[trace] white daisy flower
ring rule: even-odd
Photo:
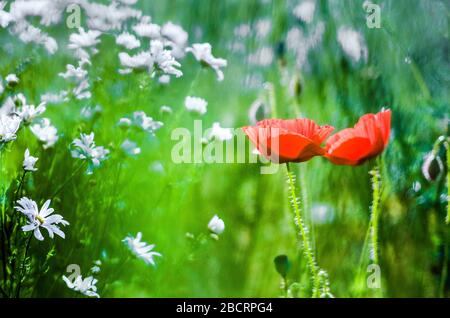
[[[101,267],[102,263],[101,260],[97,260],[93,262],[95,266],[91,267],[90,271],[95,274],[95,273],[99,273],[101,271]]]
[[[171,107],[166,105],[164,105],[160,107],[160,112],[163,113],[171,114],[173,112]]]
[[[26,171],[36,171],[39,169],[35,168],[35,165],[39,158],[31,156],[30,153],[29,149],[27,148],[25,151],[24,155],[23,168]]]
[[[224,141],[229,140],[233,138],[233,134],[230,128],[222,128],[218,122],[214,122],[216,123],[213,123],[211,131],[209,135],[209,139],[215,139],[219,141]]]
[[[207,111],[207,105],[208,105],[207,101],[199,97],[187,96],[185,99],[185,106],[188,111],[197,113],[201,115],[205,114]]]
[[[64,226],[69,224],[61,215],[57,214],[52,214],[54,211],[54,209],[49,207],[51,200],[47,200],[44,204],[39,211],[36,202],[26,197],[24,197],[17,201],[18,206],[14,206],[16,210],[22,213],[26,216],[28,220],[28,224],[22,227],[23,232],[33,231],[35,238],[41,241],[45,240],[40,231],[40,227],[44,228],[48,231],[50,238],[54,239],[54,233],[62,238],[65,238],[65,234],[61,230],[58,225],[60,224]]]
[[[87,79],[84,79],[74,88],[72,92],[76,99],[80,100],[85,99],[87,99],[91,97],[91,93],[89,90],[90,85]]]
[[[133,25],[133,29],[138,36],[153,39],[159,38],[161,35],[161,28],[159,25],[150,23],[149,19],[148,18],[150,17],[147,17],[142,19],[140,23],[134,26]]]
[[[158,82],[163,85],[166,85],[170,83],[170,76],[165,74],[162,75],[158,78]]]
[[[123,241],[134,255],[143,260],[147,264],[155,265],[154,256],[162,256],[160,253],[152,251],[155,246],[154,244],[149,245],[145,242],[141,242],[142,237],[142,233],[138,232],[135,238],[131,236],[127,236]]]
[[[46,149],[51,147],[55,144],[59,137],[58,136],[56,127],[52,126],[50,120],[47,118],[43,118],[40,122],[40,123],[32,125],[30,129],[35,136],[39,139],[39,141],[43,143],[43,148]]]
[[[180,26],[169,21],[162,26],[161,31],[161,35],[165,40],[165,44],[172,48],[172,54],[175,58],[179,59],[184,57],[185,53],[185,48],[187,44],[188,40],[188,33]]]
[[[161,41],[157,40],[152,40],[150,43],[150,52],[153,58],[154,62],[158,69],[167,74],[177,76],[175,77],[180,77],[184,74],[176,68],[181,66],[181,64],[175,60],[171,53],[171,51],[164,49],[164,45]]]
[[[19,110],[17,113],[25,124],[29,124],[30,123],[38,116],[45,112],[46,108],[46,104],[47,103],[43,102],[36,107],[33,105],[28,105],[24,104]]]
[[[218,81],[222,81],[224,78],[224,74],[220,68],[227,66],[227,60],[220,58],[215,58],[212,54],[212,46],[208,43],[199,43],[191,45],[193,47],[188,47],[185,52],[192,52],[196,60],[207,66],[211,67],[216,72]]]
[[[312,22],[314,16],[315,8],[315,2],[310,0],[301,3],[295,7],[293,13],[295,17],[308,24]]]
[[[41,101],[46,103],[47,104],[59,104],[63,102],[67,102],[69,100],[68,97],[68,93],[66,90],[62,90],[61,92],[55,93],[50,92],[42,94],[41,97]]]
[[[368,57],[368,50],[366,45],[364,39],[363,35],[359,32],[350,28],[345,27],[341,27],[338,29],[337,38],[339,43],[342,49],[345,53],[348,56],[356,63],[362,60],[367,61]]]
[[[141,148],[138,147],[136,143],[128,139],[126,139],[121,145],[121,149],[127,154],[131,156],[135,156],[141,153]]]
[[[143,111],[137,111],[133,113],[133,118],[132,123],[135,125],[152,134],[163,126],[163,123],[158,121],[153,120],[153,118],[146,115],[147,114]]]
[[[216,215],[215,214],[208,224],[208,229],[212,232],[217,235],[219,235],[224,231],[225,227],[224,221],[221,219]]]
[[[19,128],[20,128],[21,120],[20,116],[16,114],[4,114],[0,113],[0,144],[9,142],[15,140],[17,136],[16,134]]]
[[[0,26],[3,28],[7,28],[10,22],[14,21],[14,17],[8,12],[4,11],[3,8],[5,7],[6,3],[5,1],[0,1]]]
[[[129,73],[132,69],[143,70],[152,70],[154,61],[152,55],[148,52],[141,52],[135,55],[131,56],[125,52],[119,52],[119,58],[121,65],[126,68],[123,71],[119,70],[120,73]]]
[[[32,25],[25,20],[18,20],[13,26],[10,30],[12,34],[16,35],[22,42],[27,43],[34,43],[38,44],[43,45],[49,54],[54,54],[58,48],[56,40],[40,29]]]
[[[75,148],[71,153],[72,157],[88,161],[88,166],[87,173],[92,174],[94,168],[100,166],[101,162],[107,159],[107,155],[109,154],[109,150],[101,146],[96,147],[94,139],[94,133],[92,132],[88,134],[81,133],[79,139],[77,138],[71,143]]]
[[[119,45],[120,45],[128,49],[133,49],[139,47],[140,47],[141,44],[139,40],[133,35],[127,32],[124,32],[122,33],[116,37],[116,44]]]
[[[97,293],[97,289],[96,284],[98,280],[91,276],[87,277],[84,280],[81,275],[80,275],[75,278],[73,282],[69,281],[71,280],[65,276],[62,276],[62,278],[69,288],[73,290],[89,297],[95,297],[100,298],[99,294]]]
[[[131,126],[132,125],[132,121],[128,118],[123,117],[122,119],[121,117],[118,123],[118,126],[121,127],[127,128]]]
[[[91,119],[95,116],[102,113],[103,109],[100,105],[95,105],[97,106],[86,106],[82,108],[80,112],[81,116],[85,119]]]
[[[100,272],[101,270],[102,269],[98,266],[92,266],[94,267],[90,267],[92,268],[90,269],[92,273],[96,274]]]
[[[66,72],[62,73],[61,71],[58,75],[64,78],[65,79],[72,79],[78,81],[85,79],[88,73],[87,70],[83,69],[81,64],[77,67],[71,64],[67,64],[66,67]]]
[[[99,43],[101,41],[97,38],[101,35],[101,32],[96,30],[91,30],[85,31],[84,28],[79,28],[78,31],[80,33],[72,33],[69,38],[69,41],[68,48],[74,50],[92,47]]]
[[[8,86],[14,86],[18,84],[19,83],[19,79],[16,74],[11,74],[7,75],[5,79],[7,83]]]

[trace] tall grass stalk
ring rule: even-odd
[[[295,223],[299,232],[299,235],[302,242],[302,246],[303,252],[307,260],[307,262],[313,284],[312,297],[318,297],[319,290],[320,286],[320,278],[318,274],[318,266],[316,265],[315,254],[312,248],[309,236],[309,232],[303,221],[300,199],[296,196],[295,176],[291,170],[290,171],[289,163],[286,163],[287,171],[287,176],[289,187],[289,197],[290,203],[294,211],[295,217]],[[302,191],[300,188],[300,192]]]

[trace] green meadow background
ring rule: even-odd
[[[381,291],[366,288],[368,254],[362,254],[370,215],[371,193],[370,174],[373,161],[357,167],[334,166],[321,157],[292,166],[307,194],[306,216],[319,265],[328,273],[332,295],[339,297],[432,297],[449,295],[449,280],[445,275],[448,258],[448,228],[445,224],[447,190],[444,173],[433,184],[424,179],[421,170],[424,155],[431,150],[436,139],[448,131],[450,69],[449,52],[449,1],[394,0],[376,1],[381,7],[381,28],[368,29],[362,1],[317,1],[313,25],[301,24],[291,13],[297,1],[241,1],[174,0],[142,2],[138,5],[160,25],[170,20],[181,25],[189,34],[189,43],[211,42],[214,55],[228,60],[224,82],[217,82],[213,71],[201,68],[190,54],[181,61],[184,75],[164,86],[149,78],[148,74],[118,75],[118,51],[112,36],[102,36],[98,54],[93,57],[89,75],[93,84],[91,100],[49,105],[45,114],[59,130],[60,138],[53,149],[43,150],[29,130],[23,129],[9,151],[2,154],[2,173],[0,185],[3,189],[14,183],[20,173],[23,152],[27,146],[33,155],[39,157],[38,170],[27,182],[25,194],[41,204],[75,172],[80,162],[70,156],[69,144],[81,132],[95,131],[96,143],[112,150],[111,157],[89,176],[78,172],[52,201],[52,207],[71,223],[65,229],[66,239],[32,240],[30,271],[22,293],[23,297],[77,297],[61,280],[68,264],[79,264],[84,275],[96,259],[102,260],[102,269],[98,276],[98,292],[103,297],[282,297],[281,278],[274,267],[274,257],[286,254],[292,263],[287,279],[291,283],[298,282],[294,296],[310,297],[308,273],[296,232],[288,198],[284,165],[273,175],[261,175],[259,164],[173,164],[170,152],[176,141],[170,139],[173,128],[186,127],[192,131],[194,119],[201,119],[204,129],[219,121],[223,127],[241,127],[249,124],[249,106],[259,97],[272,107],[279,118],[308,117],[320,124],[330,124],[339,130],[353,125],[361,115],[387,107],[392,110],[391,141],[382,158],[382,193],[379,235]],[[75,60],[63,46],[53,57],[36,46],[27,46],[0,29],[0,74],[16,73],[21,80],[16,90],[37,104],[41,94],[67,87],[58,73]],[[118,148],[127,134],[117,126],[118,119],[140,109],[165,124],[154,136],[132,131],[127,137],[137,142],[143,152],[135,158],[119,156]],[[307,32],[318,22],[325,23],[323,38],[307,55],[308,66],[301,70],[296,67],[295,57],[282,47],[287,31],[295,25]],[[368,63],[354,63],[345,56],[335,37],[340,26],[349,26],[363,33],[368,49]],[[152,267],[133,257],[121,241],[125,235],[143,232],[143,240],[156,245],[155,250],[163,254]],[[270,19],[272,26],[267,37],[239,39],[234,33],[235,26],[246,23],[254,30],[260,19]],[[208,112],[200,118],[184,110],[184,99],[188,94],[208,100]],[[252,65],[246,57],[263,47],[273,48],[274,60],[267,66]],[[217,241],[208,238],[207,224],[215,213],[225,221],[225,230]],[[81,118],[80,111],[84,105],[102,105],[102,113],[87,121]],[[298,95],[291,96],[286,78],[300,78]],[[66,39],[73,30],[62,27],[48,30],[50,34]],[[162,114],[159,110],[162,105],[172,106],[173,114]],[[232,43],[244,45],[244,53],[231,50]],[[199,243],[194,243],[187,234],[203,235]],[[325,210],[325,217],[314,215]]]

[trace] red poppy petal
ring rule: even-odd
[[[315,144],[310,140],[302,136],[293,134],[286,133],[282,133],[277,137],[273,135],[269,142],[267,147],[270,151],[271,157],[273,159],[277,159],[276,156],[278,156],[279,162],[287,162],[289,161],[300,162],[308,160],[313,157],[318,155],[322,155],[326,152],[321,147]]]
[[[385,148],[388,145],[389,141],[391,125],[391,110],[387,109],[388,110],[383,110],[377,114],[376,114],[384,144]]]
[[[351,165],[356,165],[362,163],[364,160],[370,153],[372,149],[370,140],[359,131],[352,128],[347,128],[332,136],[328,141],[326,146],[327,152],[326,157],[332,162],[336,164]]]

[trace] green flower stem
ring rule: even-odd
[[[447,164],[447,213],[445,221],[445,222],[448,226],[450,223],[450,140],[447,140],[445,143],[446,150]]]
[[[33,232],[31,232],[27,240],[27,242],[23,259],[19,271],[20,271],[19,280],[17,284],[16,294],[15,296],[16,298],[20,298],[20,294],[22,283],[26,274],[26,270],[25,269],[26,265],[26,261],[28,254],[31,242],[33,236]]]
[[[318,297],[318,294],[320,286],[320,280],[318,274],[318,268],[316,264],[313,248],[312,250],[311,246],[308,231],[304,224],[302,217],[302,213],[300,204],[300,200],[296,197],[295,176],[291,171],[288,163],[286,163],[289,188],[289,194],[290,202],[295,214],[295,223],[298,229],[300,238],[301,238],[303,247],[303,251],[308,263],[308,266],[313,283],[312,297]]]
[[[85,167],[84,161],[83,160],[80,164],[72,173],[57,189],[53,194],[51,197],[52,201],[54,197],[68,184],[83,167]]]
[[[371,257],[374,263],[377,264],[379,263],[378,237],[379,212],[379,205],[381,194],[380,187],[381,181],[379,164],[378,161],[375,167],[370,173],[372,176],[372,201],[370,226],[371,230],[370,229],[371,243]]]

